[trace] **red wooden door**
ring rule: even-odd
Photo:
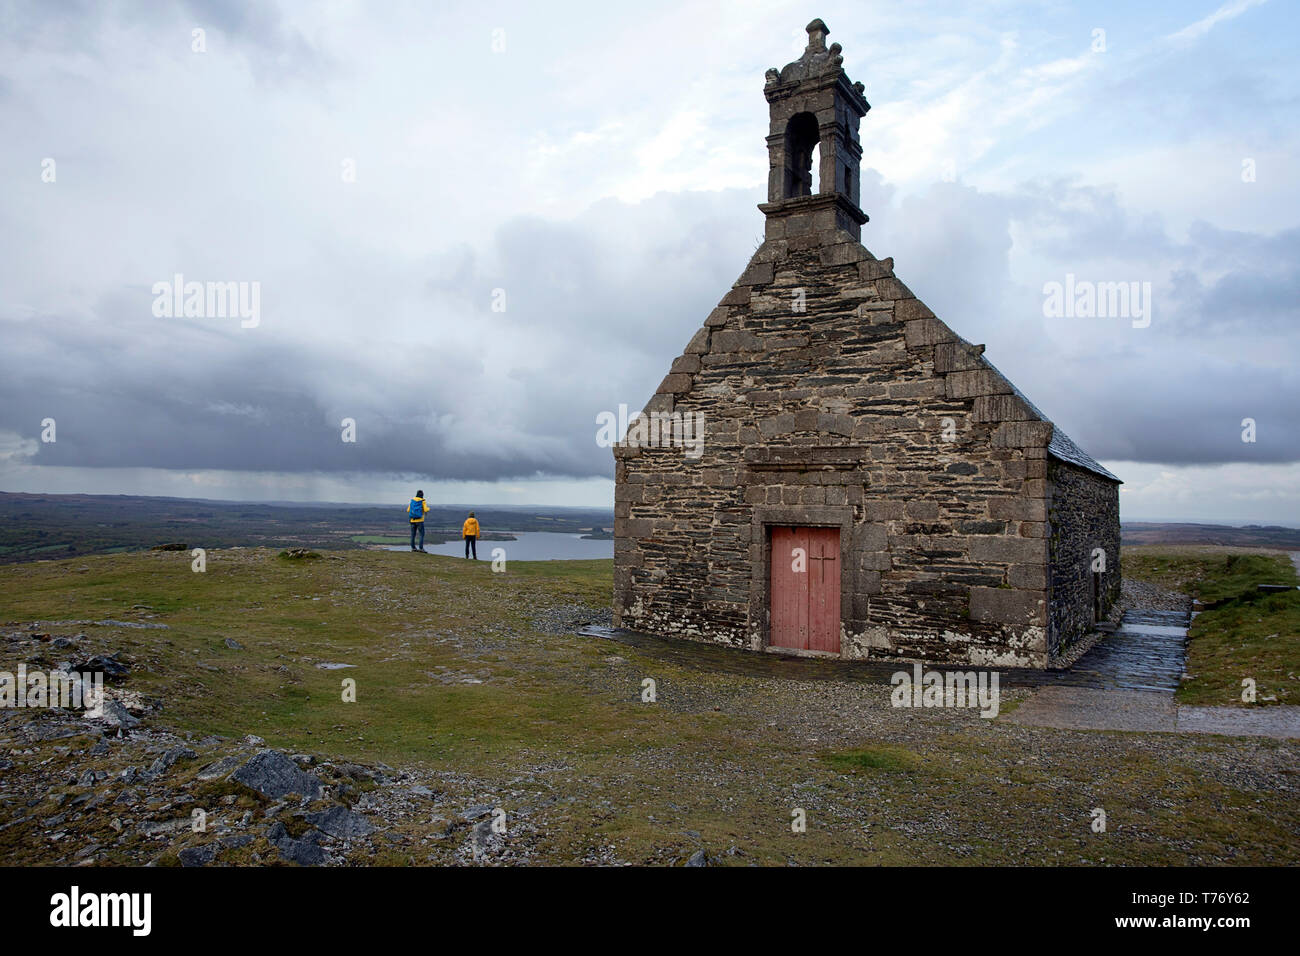
[[[774,527],[771,533],[771,625],[770,646],[840,653],[840,565],[839,530],[834,528]]]

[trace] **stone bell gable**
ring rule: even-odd
[[[621,626],[759,650],[840,656],[950,661],[993,666],[1047,667],[1107,612],[1119,589],[1118,481],[1073,444],[985,359],[982,347],[962,340],[895,276],[892,259],[875,259],[858,241],[867,216],[858,208],[858,122],[869,110],[861,85],[848,82],[837,45],[825,46],[826,26],[815,19],[804,56],[781,71],[769,70],[765,90],[772,118],[765,242],[685,347],[624,442],[616,446],[615,619]],[[679,440],[683,423],[704,422],[703,444],[691,455]],[[816,193],[811,166],[815,148],[820,157]]]

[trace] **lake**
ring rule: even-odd
[[[578,534],[547,532],[512,532],[518,539],[513,541],[477,541],[479,560],[491,560],[493,548],[504,548],[507,561],[598,559],[611,559],[613,555],[613,540],[585,540]],[[464,557],[464,540],[455,540],[441,544],[425,543],[428,553]],[[387,547],[392,551],[409,551],[409,545]]]

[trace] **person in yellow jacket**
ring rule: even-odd
[[[477,561],[476,542],[480,532],[479,524],[476,519],[475,513],[471,511],[462,528],[462,535],[465,541],[465,556],[468,560],[473,552],[473,559]]]
[[[411,529],[411,551],[425,552],[424,543],[425,529],[424,524],[426,515],[430,509],[424,498],[422,490],[417,490],[416,496],[412,498],[408,506],[408,517]],[[416,547],[417,528],[419,533],[419,548]]]

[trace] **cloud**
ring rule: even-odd
[[[1126,478],[1120,490],[1121,511],[1126,521],[1171,520],[1234,524],[1250,522],[1300,526],[1300,464],[1194,466],[1178,468],[1134,462],[1106,462]]]
[[[9,463],[25,463],[35,456],[38,446],[37,439],[11,431],[0,431],[0,462]]]
[[[722,5],[710,32],[688,4],[651,18],[632,8],[591,9],[582,32],[547,10],[500,11],[507,52],[493,54],[486,20],[461,11],[396,6],[381,19],[354,7],[257,6],[195,0],[179,7],[6,5],[0,40],[0,175],[0,429],[12,434],[9,468],[174,471],[222,484],[219,473],[309,482],[316,476],[418,474],[448,482],[608,479],[612,456],[594,443],[596,412],[644,403],[682,347],[741,271],[761,236],[767,123],[761,70],[786,61],[789,11]],[[1282,465],[1300,460],[1297,318],[1300,240],[1294,213],[1295,79],[1274,6],[1237,24],[1252,42],[1219,49],[1216,72],[1172,36],[1198,37],[1249,6],[1232,3],[1192,27],[1135,23],[1117,6],[1106,15],[1111,53],[1089,52],[1091,19],[1040,25],[1033,7],[1008,4],[995,22],[937,5],[926,20],[888,10],[864,23],[833,20],[852,77],[866,82],[874,108],[863,122],[865,243],[964,337],[987,344],[990,358],[1094,456],[1167,468]],[[149,310],[151,285],[178,272],[197,280],[260,282],[264,317],[256,330],[218,319],[156,319]],[[1151,282],[1153,324],[1044,318],[1042,286],[1071,274],[1085,280]],[[204,24],[213,32],[203,59],[189,53],[189,29]],[[45,416],[59,420],[57,444],[31,444]],[[1242,155],[1259,157],[1259,182],[1241,181]],[[41,183],[39,162],[57,158],[58,183]],[[1257,443],[1239,441],[1243,417],[1259,421]],[[357,443],[340,441],[342,418],[357,420]],[[355,160],[355,183],[340,179],[342,160]],[[935,182],[950,158],[958,181]]]
[[[564,223],[531,216],[506,222],[486,249],[455,245],[421,278],[417,262],[411,281],[436,327],[374,325],[375,343],[312,333],[310,327],[240,329],[236,320],[154,318],[144,289],[104,298],[85,314],[10,320],[6,374],[0,385],[0,426],[22,434],[47,415],[59,420],[60,442],[38,447],[38,465],[297,471],[431,472],[449,480],[609,475],[609,451],[594,444],[597,412],[643,405],[674,357],[745,265],[761,223],[745,192],[663,194],[636,205],[606,199]],[[952,184],[901,199],[875,175],[864,178],[864,203],[875,210],[866,238],[877,255],[893,255],[899,275],[962,335],[989,344],[989,357],[1097,457],[1172,463],[1300,460],[1300,432],[1281,426],[1300,404],[1295,338],[1300,234],[1230,235],[1206,225],[1176,244],[1152,221],[1129,215],[1111,194],[1089,187],[1032,183],[1008,195]],[[1125,320],[1044,318],[1042,281],[1070,273],[1098,281],[1149,280],[1155,285],[1156,319],[1148,330]],[[1239,423],[1247,415],[1267,424],[1257,445],[1242,447]],[[340,441],[342,418],[357,421],[357,444]],[[1017,242],[1032,248],[1032,260],[1011,266]],[[505,292],[505,312],[491,311],[495,289]]]
[[[874,215],[868,244],[879,256],[895,251],[896,269],[903,280],[963,337],[988,345],[987,356],[1051,418],[1097,458],[1172,464],[1300,462],[1300,430],[1294,425],[1300,403],[1300,347],[1294,331],[1300,318],[1300,261],[1296,229],[1273,234],[1230,233],[1205,223],[1193,227],[1185,241],[1175,241],[1155,218],[1127,209],[1112,192],[1088,186],[1034,182],[1007,193],[991,194],[953,184],[939,186]],[[1154,316],[1150,328],[1135,328],[1128,318],[1050,318],[1043,315],[1043,284],[1064,281],[1068,273],[1092,282],[1150,282]],[[1271,422],[1270,435],[1251,445],[1241,442],[1242,418]]]
[[[1172,41],[1181,43],[1194,41],[1208,34],[1218,23],[1233,19],[1253,7],[1261,5],[1267,0],[1232,0],[1205,17],[1177,31],[1168,37]]]

